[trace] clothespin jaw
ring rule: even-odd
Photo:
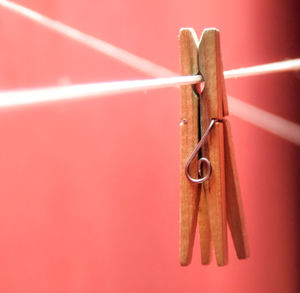
[[[205,29],[199,43],[193,29],[182,29],[180,33],[181,63],[181,75],[201,74],[205,84],[200,100],[200,109],[198,96],[190,85],[181,87],[180,156],[180,250],[180,263],[187,266],[191,261],[197,219],[198,221],[202,264],[209,264],[211,255],[211,242],[213,243],[217,264],[221,266],[226,265],[228,261],[227,234],[227,220],[229,225],[237,254],[239,258],[245,258],[249,256],[249,249],[236,166],[235,163],[230,125],[229,121],[224,118],[228,113],[228,109],[220,45],[220,35],[217,29]],[[202,158],[197,162],[195,155],[202,145],[201,152]],[[203,169],[203,160],[210,171]],[[199,185],[194,182],[205,182]],[[206,176],[202,176],[206,172]]]
[[[220,44],[220,34],[218,30],[214,28],[209,29],[205,29],[202,34],[199,45],[199,70],[205,81],[205,87],[202,94],[201,105],[201,127],[203,123],[209,123],[211,119],[222,120],[224,116],[228,116],[228,106],[223,69]]]

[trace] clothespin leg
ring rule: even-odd
[[[205,193],[203,191],[203,187],[201,184],[201,191],[199,208],[198,221],[199,234],[200,242],[201,262],[204,266],[205,265],[209,264],[211,259],[211,235],[209,219],[207,204],[207,201]]]
[[[238,258],[243,259],[249,257],[249,247],[244,215],[241,196],[238,174],[235,160],[231,129],[229,120],[224,119],[225,157],[226,190],[227,212],[227,218],[233,241]]]
[[[206,195],[209,219],[210,226],[217,264],[220,266],[226,265],[228,262],[227,228],[226,208],[225,187],[225,172],[224,149],[224,136],[223,123],[217,122],[211,131],[208,141],[210,146],[209,153],[209,158],[212,168],[212,172],[209,180],[204,183],[204,191]]]

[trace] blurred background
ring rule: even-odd
[[[195,243],[193,262],[189,267],[179,267],[179,95],[178,89],[164,89],[88,100],[61,102],[5,109],[0,109],[0,292],[184,292],[300,292],[299,221],[300,217],[299,192],[299,147],[233,116],[231,120],[251,251],[251,258],[238,261],[229,236],[229,266],[218,268],[214,262],[209,266],[201,266],[198,239]],[[178,34],[180,27],[193,27],[199,36],[205,27],[218,27],[221,32],[223,60],[225,70],[300,57],[299,1],[286,0],[204,1],[163,1],[113,0],[109,1],[57,0],[17,0],[23,5],[175,71],[179,73],[179,55]],[[144,75],[120,63],[67,39],[0,7],[0,90],[79,83],[149,78]],[[293,122],[300,123],[299,73],[282,73],[226,81],[228,94]]]

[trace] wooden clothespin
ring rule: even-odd
[[[239,258],[245,258],[249,256],[249,250],[241,199],[239,184],[234,157],[230,125],[229,121],[224,118],[228,113],[227,101],[221,56],[219,31],[215,29],[205,29],[199,42],[195,33],[192,29],[182,29],[180,33],[181,75],[190,75],[201,74],[205,83],[203,93],[199,86],[186,85],[181,87],[181,99],[180,156],[180,261],[181,265],[188,265],[191,261],[197,221],[199,229],[202,264],[210,263],[211,241],[212,240],[218,266],[226,265],[228,261],[227,236],[227,222],[228,222],[237,254]],[[201,93],[200,102],[198,93]],[[199,159],[199,150],[202,157]]]

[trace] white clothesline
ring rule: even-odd
[[[181,85],[199,82],[199,76],[192,77],[181,77],[167,78],[144,80],[115,82],[107,83],[76,85],[57,87],[41,89],[0,92],[0,108],[12,106],[16,106],[53,101],[81,98],[89,98],[103,96],[110,94],[117,94],[150,89],[161,87],[166,87],[166,83],[169,83],[168,87],[176,86],[180,83]],[[292,122],[251,105],[237,99],[228,95],[228,100],[230,109],[230,113],[269,132],[274,134],[288,141],[300,146],[300,125]]]
[[[39,103],[64,100],[88,98],[129,93],[169,87],[177,87],[181,85],[194,84],[201,82],[202,77],[198,75],[196,76],[180,76],[163,78],[140,80],[109,82],[61,86],[44,88],[22,90],[0,91],[0,108],[25,105]]]
[[[234,69],[232,70],[224,71],[224,78],[227,79],[235,78],[252,76],[268,74],[283,72],[294,71],[300,70],[300,58],[296,58],[298,59],[285,60],[285,61],[276,62],[260,65],[253,66],[245,68]]]
[[[48,29],[75,41],[88,47],[129,66],[140,72],[152,77],[167,77],[176,75],[177,74],[165,68],[150,61],[135,55],[118,47],[75,29],[61,22],[52,19],[32,10],[13,2],[4,0],[0,0],[0,5],[18,14],[19,15],[31,20]]]
[[[232,96],[228,96],[228,101],[230,110],[230,114],[238,117],[243,120],[282,138],[290,142],[300,146],[300,125],[290,121],[266,111],[254,106],[244,102]]]

